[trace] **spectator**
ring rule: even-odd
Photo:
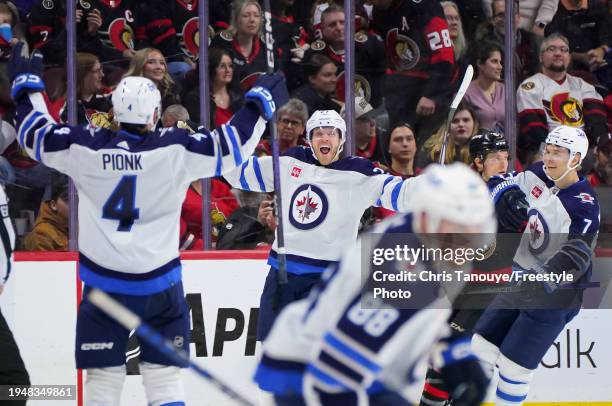
[[[595,0],[580,0],[576,1],[560,0],[558,9],[551,22],[546,27],[545,31],[547,35],[557,32],[568,38],[571,55],[572,69],[590,71],[589,52],[599,52],[603,56],[612,44],[612,25],[610,21],[610,14],[607,1]]]
[[[409,123],[416,130],[417,144],[421,145],[424,139],[433,133],[447,112],[451,93],[454,64],[453,46],[442,7],[435,1],[409,1],[377,0],[374,4],[371,26],[385,41],[387,66],[384,93],[390,123],[403,122]]]
[[[520,27],[521,16],[520,11],[520,2],[518,0],[514,0],[514,7],[515,14],[514,18],[515,26],[515,61],[514,72],[518,81],[521,81],[537,72],[538,68],[538,45],[539,41],[534,33]],[[491,5],[492,9],[492,19],[481,26],[477,32],[476,37],[476,44],[485,40],[499,43],[503,47],[506,29],[505,24],[505,0],[493,0]]]
[[[266,71],[267,66],[265,45],[260,36],[263,23],[262,10],[260,4],[255,0],[234,0],[231,5],[232,10],[230,27],[226,30],[219,32],[211,42],[210,47],[226,49],[230,54],[234,68],[234,74],[242,89],[248,89],[256,77]]]
[[[457,161],[465,163],[466,165],[470,163],[469,144],[469,140],[477,131],[479,127],[474,111],[466,102],[460,103],[450,124],[444,163],[447,164]],[[443,147],[445,124],[425,142],[417,160],[417,168],[423,168],[432,162],[439,162],[440,154]]]
[[[308,111],[307,107],[301,100],[293,98],[289,102],[279,109],[276,115],[277,119],[277,130],[279,138],[279,151],[281,154],[290,148],[300,145],[307,145],[304,134],[308,117]],[[262,140],[257,147],[256,154],[258,156],[272,155],[271,143],[267,140]]]
[[[468,51],[468,44],[464,32],[461,17],[459,13],[459,9],[456,3],[452,1],[442,1],[441,3],[447,23],[451,41],[453,42],[453,49],[457,74],[459,78],[463,77],[463,73],[469,63],[467,59]]]
[[[112,102],[102,93],[105,93],[103,82],[104,73],[100,62],[97,56],[89,53],[76,53],[76,66],[77,82],[76,86],[77,104],[77,120],[78,124],[84,125],[88,124],[98,128],[110,128],[112,121]],[[63,122],[67,122],[67,110],[65,102],[66,98],[65,93],[61,98],[62,107],[61,118]],[[55,101],[55,105],[60,104]]]
[[[517,152],[522,164],[528,165],[540,159],[540,147],[549,132],[560,125],[566,125],[584,128],[590,143],[591,149],[597,144],[596,140],[607,134],[606,115],[606,109],[601,97],[592,85],[577,77],[568,74],[567,69],[570,62],[570,47],[567,38],[560,34],[554,33],[544,39],[540,51],[540,58],[542,65],[542,72],[534,75],[524,80],[517,91],[518,120],[520,129],[517,139]]]
[[[355,33],[355,95],[363,97],[375,108],[382,103],[382,89],[385,67],[384,45],[380,37],[370,34],[364,29]],[[321,13],[321,31],[322,37],[311,43],[309,50],[305,52],[303,60],[306,64],[314,54],[322,54],[328,57],[338,68],[337,74],[339,77],[337,97],[344,101],[344,86],[343,77],[345,58],[345,16],[343,6],[332,4]]]
[[[25,237],[24,242],[24,249],[27,251],[68,251],[68,229],[69,205],[68,190],[66,186],[55,188],[50,200],[42,202],[34,227]]]
[[[401,123],[394,126],[389,137],[388,153],[390,157],[390,165],[385,169],[392,175],[401,177],[404,179],[415,176],[420,173],[420,169],[415,168],[415,158],[417,150],[416,141],[414,131],[409,124]]]
[[[231,117],[241,106],[243,102],[242,94],[235,79],[234,70],[234,66],[230,54],[227,50],[218,48],[209,48],[209,61],[208,68],[209,72],[210,94],[210,122],[218,126],[227,122]],[[184,104],[195,122],[200,122],[200,92],[198,72],[195,70],[188,74],[186,80],[183,84],[186,91],[184,94]]]
[[[19,15],[15,5],[11,2],[0,3],[0,63],[4,63],[8,61],[10,54],[11,47],[15,45],[19,40],[17,32],[19,21]]]
[[[517,24],[523,31],[532,31],[540,37],[544,35],[544,29],[552,20],[557,10],[559,0],[522,0],[520,10],[520,19],[517,20]],[[496,0],[483,0],[483,8],[488,18],[495,16],[495,7],[491,4]],[[515,7],[518,7],[515,2]]]
[[[252,249],[264,245],[271,245],[274,240],[274,231],[276,228],[276,220],[273,213],[273,199],[262,193],[241,191],[237,190],[236,195],[240,203],[240,207],[234,211],[228,219],[227,223],[220,229],[216,247],[218,249]]]
[[[274,34],[274,41],[278,48],[282,49],[283,58],[286,64],[288,58],[292,58],[292,52],[296,52],[300,51],[302,56],[304,48],[308,45],[308,34],[305,29],[296,22],[293,11],[295,0],[271,0],[272,26],[272,31]]]
[[[596,161],[594,169],[587,177],[593,187],[607,186],[608,187],[612,186],[612,142],[611,135],[607,134],[604,140],[599,140],[599,144],[595,151]]]
[[[187,110],[184,106],[178,104],[174,104],[167,107],[164,111],[161,118],[162,126],[163,128],[176,127],[178,122],[187,122],[190,118],[189,114]]]
[[[355,112],[354,116],[355,120],[354,135],[356,149],[355,153],[356,155],[370,160],[374,162],[379,161],[383,158],[382,147],[376,131],[376,114],[373,108],[363,96],[355,96]],[[344,106],[340,114],[345,118]]]
[[[134,76],[143,76],[153,81],[157,86],[162,98],[162,110],[173,104],[180,104],[179,87],[170,76],[167,69],[166,61],[161,52],[154,48],[145,48],[136,52],[130,63],[129,69],[123,77]]]
[[[479,46],[476,59],[477,71],[477,78],[471,82],[463,99],[469,103],[473,108],[481,128],[489,130],[503,131],[505,115],[505,88],[501,78],[503,57],[501,47],[496,43],[489,42]]]
[[[334,100],[337,80],[337,67],[329,58],[323,55],[313,55],[308,64],[304,64],[304,73],[307,80],[305,84],[293,92],[292,96],[301,100],[307,105],[309,116],[318,110],[334,110],[338,113],[342,107],[341,102]]]

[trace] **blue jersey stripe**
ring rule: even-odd
[[[349,390],[349,388],[333,377],[327,373],[323,371],[312,365],[309,365],[307,368],[308,372],[315,377],[315,378],[329,386],[337,387],[342,389]]]
[[[291,255],[286,257],[287,263],[287,272],[299,275],[313,273],[322,273],[326,270],[328,266],[334,263],[334,261],[330,261],[325,265],[319,265],[309,264],[291,259]],[[268,258],[268,265],[278,270],[279,268],[279,262],[277,258],[271,254]],[[326,262],[325,260],[320,262]]]
[[[41,162],[41,149],[48,131],[49,129],[47,125],[46,125],[35,131],[35,159],[40,162]]]
[[[265,184],[263,180],[263,178],[260,166],[257,157],[253,157],[253,165],[256,178],[259,184],[260,189],[262,192],[266,191]]]
[[[528,382],[515,381],[508,378],[501,374],[499,374],[500,378],[501,379],[506,382],[510,384],[518,385],[522,384],[526,384]]]
[[[300,371],[279,369],[268,366],[262,363],[260,363],[257,368],[253,379],[258,385],[260,389],[276,394],[295,393],[300,394],[302,390],[303,373]]]
[[[104,275],[99,274],[93,271],[82,262],[79,262],[79,273],[82,280],[87,286],[99,288],[107,292],[134,295],[140,296],[153,294],[163,291],[180,282],[182,277],[181,266],[177,266],[166,273],[157,277],[145,280],[123,280]]]
[[[241,171],[239,180],[242,189],[247,191],[251,191],[251,188],[250,188],[245,176],[245,172],[249,164],[249,160],[246,160],[241,166]]]
[[[398,201],[403,182],[399,182],[393,189],[391,197],[391,201],[394,211],[399,211],[398,205]]]
[[[38,120],[44,115],[36,110],[24,124],[23,123],[19,129],[18,141],[21,147],[24,148],[26,147],[25,142],[25,138],[27,134],[35,123]]]
[[[385,189],[389,182],[390,182],[395,178],[392,176],[390,176],[384,181],[382,189],[381,196],[383,196],[385,192]],[[376,203],[377,206],[382,206],[382,202],[380,198],[379,198]]]
[[[341,341],[336,337],[330,333],[327,333],[323,340],[333,348],[340,352],[347,357],[351,359],[376,375],[382,368],[374,362],[368,359],[364,356]]]
[[[235,165],[238,166],[243,162],[242,155],[240,149],[240,145],[232,128],[232,126],[228,125],[223,125],[222,127],[230,139]]]

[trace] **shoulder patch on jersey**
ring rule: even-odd
[[[79,0],[79,3],[82,8],[86,10],[89,10],[91,8],[91,4],[90,1],[84,0]]]
[[[322,40],[319,39],[311,43],[311,49],[315,51],[319,51],[325,49],[326,45],[326,43]]]
[[[522,84],[521,83],[521,88],[528,91],[534,89],[535,87],[535,83],[531,81],[527,82],[526,82]]]
[[[595,199],[591,194],[584,192],[582,192],[577,195],[573,197],[580,199],[581,203],[594,205]]]
[[[219,36],[223,39],[227,41],[232,41],[233,39],[233,34],[231,31],[227,30],[222,30],[224,31],[219,32]]]
[[[534,186],[531,191],[530,194],[536,199],[538,199],[541,195],[543,191],[539,186]]]
[[[303,169],[301,166],[295,164],[291,167],[290,174],[291,176],[295,178],[299,178]]]
[[[54,2],[51,0],[43,0],[42,5],[45,9],[50,10],[54,8]]]
[[[362,31],[355,33],[355,41],[359,43],[363,43],[367,42],[368,38],[367,34]]]

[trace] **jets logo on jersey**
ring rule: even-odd
[[[289,219],[292,225],[297,228],[303,230],[308,230],[316,227],[324,221],[328,212],[328,200],[324,192],[317,186],[310,184],[305,184],[296,189],[290,201]]]
[[[414,68],[417,64],[420,58],[420,51],[416,42],[407,36],[400,34],[397,28],[389,31],[386,38],[386,47],[388,54],[388,58],[391,62],[393,69],[404,71]]]
[[[563,125],[578,127],[583,125],[583,112],[581,103],[576,99],[570,96],[568,92],[563,93],[559,93],[552,96],[550,101],[542,100],[543,105],[549,117],[553,120]]]
[[[593,205],[594,205],[594,200],[595,200],[593,196],[587,193],[583,192],[578,195],[574,196],[575,197],[580,199],[581,201],[581,203],[587,203]]]
[[[541,196],[542,192],[543,192],[541,188],[535,185],[531,191],[531,195],[536,199],[537,199]]]
[[[542,214],[536,209],[533,208],[528,211],[528,221],[527,228],[529,232],[529,250],[535,255],[541,254],[548,246],[550,239],[549,228]]]
[[[132,27],[126,23],[126,20],[122,18],[117,18],[109,25],[107,33],[102,33],[108,35],[108,40],[104,41],[107,46],[112,46],[120,51],[124,51],[128,49],[133,49],[134,45],[133,41],[134,35]]]

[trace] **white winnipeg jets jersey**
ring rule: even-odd
[[[416,368],[426,361],[434,344],[450,332],[447,321],[451,313],[450,306],[442,304],[438,283],[405,282],[415,296],[422,294],[418,305],[411,309],[401,309],[381,303],[364,309],[363,301],[367,294],[362,285],[362,262],[364,245],[359,238],[344,254],[341,261],[323,274],[322,283],[316,287],[308,298],[290,304],[281,312],[263,346],[263,355],[254,378],[262,389],[276,394],[307,393],[310,384],[329,392],[345,392],[349,391],[374,393],[384,388],[399,389],[414,383],[422,384]],[[397,242],[393,234],[398,234],[406,246],[421,247],[422,243],[412,231],[412,213],[398,215],[377,226],[372,233],[378,233],[376,246],[390,247]],[[426,271],[437,272],[426,263],[418,262],[410,270],[416,274]],[[396,273],[398,264],[390,261],[382,272]],[[379,241],[391,236],[384,246]]]
[[[411,182],[417,182],[419,177],[405,180],[386,174],[366,159],[358,157],[349,157],[338,160],[327,166],[320,166],[309,147],[293,147],[280,157],[280,172],[282,193],[284,236],[287,258],[287,272],[298,274],[322,272],[331,262],[336,261],[345,249],[356,240],[361,216],[369,206],[381,206],[394,211],[406,212],[410,205]],[[224,175],[225,179],[235,188],[251,191],[268,192],[274,191],[272,157],[252,157],[239,168]],[[269,264],[277,268],[277,242],[275,241],[269,260]]]
[[[584,117],[592,112],[587,111],[589,103],[595,101],[601,103],[602,99],[593,86],[589,84],[580,78],[567,74],[562,84],[541,73],[537,73],[523,81],[517,92],[517,105],[519,115],[535,114],[539,117],[545,115],[549,132],[560,125],[566,125],[583,128],[585,123]],[[531,124],[536,126],[537,120],[533,120]]]
[[[566,256],[575,259],[574,263],[585,263],[585,269],[578,269],[580,275],[588,271],[590,264],[580,260],[577,256],[579,248],[583,253],[585,258],[591,255],[599,228],[599,222],[600,210],[598,201],[594,191],[586,179],[582,178],[568,188],[562,189],[555,187],[554,182],[548,179],[544,172],[544,166],[542,162],[538,162],[514,177],[513,181],[524,193],[529,204],[528,215],[528,222],[523,234],[522,240],[514,258],[515,264],[526,271],[544,263],[562,250]],[[574,247],[564,246],[568,241],[573,241]],[[579,239],[584,243],[576,243]]]
[[[138,278],[133,274],[138,274],[149,281],[140,283],[143,294],[160,291],[180,279],[179,243],[179,221],[181,206],[190,182],[201,178],[217,176],[239,165],[252,153],[265,129],[265,122],[255,108],[247,106],[240,110],[228,124],[212,132],[204,129],[194,134],[175,128],[154,131],[144,136],[137,136],[123,131],[115,132],[105,129],[94,129],[56,124],[48,114],[40,93],[34,93],[20,99],[17,119],[19,123],[18,141],[31,157],[70,176],[75,183],[78,193],[80,272],[85,283],[111,291],[136,294],[131,286]],[[129,278],[113,272],[131,274]]]

